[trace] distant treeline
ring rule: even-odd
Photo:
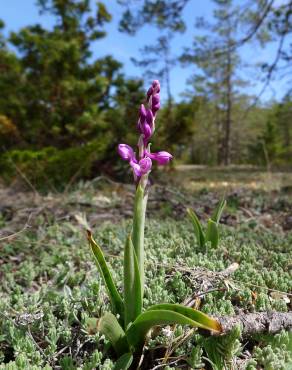
[[[119,170],[120,164],[116,162],[116,147],[119,142],[134,144],[133,130],[128,128],[136,126],[139,104],[145,100],[144,79],[129,79],[123,73],[122,64],[109,55],[99,59],[94,59],[90,50],[93,42],[105,36],[104,25],[111,20],[111,16],[103,3],[98,2],[94,10],[88,0],[38,0],[37,5],[41,13],[47,12],[55,17],[55,26],[49,30],[38,24],[29,26],[4,36],[5,26],[1,21],[0,36],[0,166],[2,175],[9,180],[21,172],[36,185],[50,184],[58,186],[80,178],[89,178],[101,171],[113,173]],[[168,98],[157,118],[157,129],[156,150],[160,146],[172,151],[177,161],[188,163],[209,164],[249,163],[258,165],[289,164],[292,155],[291,144],[292,101],[289,92],[281,103],[275,102],[265,105],[253,104],[255,98],[239,93],[235,87],[241,83],[234,76],[239,62],[237,53],[228,48],[207,65],[206,61],[214,51],[209,44],[209,54],[205,56],[202,50],[207,50],[205,38],[196,50],[197,60],[192,61],[202,68],[200,76],[194,76],[189,84],[192,88],[182,102],[174,102],[168,77],[174,63],[190,63],[192,55],[186,53],[175,61],[170,57],[171,35],[159,39],[156,49],[165,52],[160,59],[164,62],[156,78],[162,77],[162,88],[167,90]],[[217,4],[223,13],[216,17],[222,28],[220,34],[229,46],[235,41],[231,39],[232,22],[226,29],[222,22],[232,5],[230,1],[221,1]],[[133,61],[149,70],[153,61],[144,55],[141,61]],[[148,46],[144,51],[150,55],[155,49]],[[129,15],[125,13],[121,25]]]

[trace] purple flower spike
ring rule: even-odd
[[[158,162],[158,164],[163,165],[167,164],[173,157],[171,154],[165,151],[160,151],[156,153],[150,153],[146,152],[146,155],[150,158]]]
[[[157,111],[160,109],[160,84],[158,80],[154,80],[151,86],[147,92],[147,106],[141,104],[139,111],[139,117],[137,125],[140,135],[137,146],[138,146],[139,159],[137,160],[133,149],[128,144],[120,144],[118,147],[119,154],[123,159],[128,161],[133,170],[135,182],[138,183],[141,179],[141,185],[145,188],[147,184],[147,178],[152,166],[152,160],[156,161],[161,165],[165,165],[173,158],[171,154],[165,151],[160,151],[156,153],[151,153],[146,150],[149,148],[149,140],[155,130],[155,120]],[[146,178],[143,178],[144,174]]]
[[[125,144],[119,144],[118,147],[118,152],[122,159],[129,161],[133,160],[135,157],[134,151],[133,150],[129,145]]]

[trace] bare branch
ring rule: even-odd
[[[218,317],[217,319],[220,323],[223,329],[222,333],[225,334],[229,333],[237,324],[241,325],[242,329],[242,336],[247,337],[255,334],[259,334],[263,333],[268,334],[274,334],[279,332],[282,330],[292,330],[292,312],[282,312],[270,311],[272,312],[248,313],[243,313],[238,315],[232,316],[228,316]]]

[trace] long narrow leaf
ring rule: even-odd
[[[188,214],[193,225],[195,233],[198,243],[200,247],[204,247],[205,243],[205,238],[200,221],[195,213],[192,209],[188,208],[187,211]]]
[[[217,206],[213,213],[211,217],[212,220],[218,225],[223,211],[226,205],[226,201],[223,197],[222,199]]]
[[[138,262],[140,272],[141,284],[143,291],[144,283],[144,236],[145,220],[147,201],[147,195],[144,191],[141,185],[138,185],[135,196],[134,205],[133,225],[132,236],[132,240],[133,244],[136,254]]]
[[[219,241],[219,236],[217,223],[215,222],[211,219],[209,219],[208,222],[206,233],[206,240],[211,242],[211,244],[213,248],[217,248]]]
[[[98,323],[98,331],[105,335],[105,336],[110,342],[119,356],[123,355],[125,353],[129,352],[129,348],[126,336],[124,331],[118,322],[115,316],[111,313],[105,313],[105,315],[101,317]]]
[[[145,312],[141,314],[129,328],[126,332],[126,334],[129,344],[137,350],[141,350],[143,346],[147,332],[154,326],[158,325],[171,324],[189,325],[194,327],[198,327],[219,332],[222,330],[220,325],[217,321],[201,312],[180,305],[166,304],[162,304],[160,305],[152,306]]]
[[[160,310],[168,310],[179,313],[187,317],[196,322],[197,322],[197,326],[205,329],[214,331],[219,332],[222,330],[221,326],[219,322],[213,318],[202,312],[189,307],[184,306],[180,304],[176,304],[164,303],[165,304],[160,304],[154,305],[149,307],[147,311]]]
[[[136,318],[142,311],[142,297],[141,284],[140,273],[137,259],[136,255],[131,238],[129,235],[126,242],[124,254],[124,288],[125,324],[125,328],[131,322],[133,322]]]
[[[88,229],[87,231],[89,244],[94,255],[96,264],[99,270],[107,289],[113,309],[113,313],[118,313],[123,318],[124,305],[123,301],[118,291],[114,282],[110,271],[105,260],[102,250],[93,238],[91,233]]]

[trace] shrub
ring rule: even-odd
[[[0,169],[3,177],[7,182],[11,182],[14,178],[20,174],[32,183],[36,188],[63,188],[70,182],[83,178],[88,178],[94,175],[94,170],[102,160],[104,160],[108,151],[111,141],[109,134],[78,147],[62,149],[58,149],[54,147],[47,147],[40,150],[14,150],[6,152],[0,159]]]

